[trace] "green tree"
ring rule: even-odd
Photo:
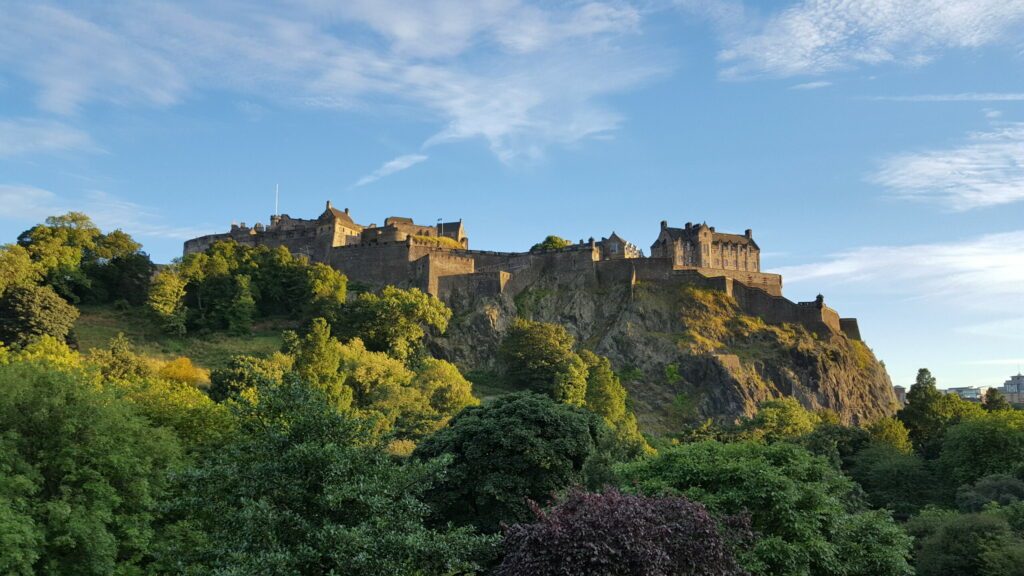
[[[22,346],[42,336],[52,336],[62,340],[66,339],[79,315],[79,311],[59,296],[48,286],[25,285],[8,288],[0,298],[0,342]]]
[[[324,317],[335,321],[340,315],[347,298],[347,277],[340,272],[326,265],[318,263],[310,266],[306,269],[307,274],[309,291],[308,300],[308,308],[305,313],[308,318]]]
[[[32,260],[30,253],[24,247],[14,244],[0,245],[0,297],[9,288],[17,286],[29,286],[37,284],[42,278],[39,268]]]
[[[78,294],[89,288],[89,280],[81,268],[85,254],[94,254],[97,240],[101,237],[101,232],[84,213],[70,212],[64,215],[47,217],[45,224],[40,224],[20,234],[17,243],[27,249],[44,274],[46,284],[50,286],[61,296],[73,302],[77,301]]]
[[[77,371],[58,369],[46,362],[19,362],[0,367],[0,469],[0,564],[6,574],[139,574],[154,539],[158,507],[167,487],[168,472],[180,462],[180,449],[174,436],[138,415],[133,406],[94,384],[90,376]]]
[[[939,461],[951,480],[951,488],[972,482],[988,474],[1011,473],[1024,469],[1024,412],[1010,411],[982,412],[976,415],[965,419],[958,424],[951,426],[945,434]]]
[[[868,447],[853,455],[849,473],[864,490],[872,507],[890,509],[897,519],[905,520],[928,504],[940,499],[937,480],[927,464],[917,453],[904,451],[886,442],[875,441]]]
[[[234,294],[227,313],[227,326],[229,331],[234,334],[243,335],[251,333],[253,321],[256,311],[256,301],[252,293],[250,276],[237,274],[234,278]]]
[[[511,386],[548,395],[558,401],[577,406],[583,405],[586,400],[588,369],[584,361],[574,350],[575,341],[565,328],[556,324],[517,319],[510,327],[500,346],[499,359],[505,379]]]
[[[155,276],[150,287],[147,302],[148,307],[164,331],[172,335],[183,336],[186,332],[186,324],[187,312],[185,308],[184,301],[186,290],[186,281],[175,270],[165,270]]]
[[[180,494],[171,510],[181,520],[171,529],[157,568],[166,573],[209,574],[348,574],[353,576],[402,574],[445,575],[474,571],[489,553],[493,540],[475,535],[465,529],[430,529],[423,525],[429,510],[420,497],[440,474],[444,461],[398,463],[385,453],[365,423],[335,410],[320,392],[289,377],[280,385],[260,388],[257,402],[232,402],[240,432],[220,450],[211,452],[183,475]]]
[[[541,242],[533,245],[530,249],[531,252],[546,250],[551,250],[565,248],[572,245],[572,242],[555,235],[549,235]]]
[[[237,355],[231,358],[226,367],[211,370],[209,396],[216,401],[222,401],[254,389],[261,385],[271,385],[282,381],[285,374],[291,370],[293,362],[293,357],[278,353],[268,358],[263,358],[247,355]]]
[[[352,404],[352,390],[344,385],[344,378],[339,372],[342,354],[341,344],[331,337],[331,329],[325,319],[318,318],[313,320],[309,331],[298,343],[292,354],[294,359],[293,369],[300,379],[312,387],[321,391],[338,410],[347,410]]]
[[[466,408],[452,419],[449,425],[423,441],[415,450],[414,458],[427,460],[448,454],[453,459],[442,481],[428,493],[428,498],[436,507],[440,522],[451,521],[458,525],[474,525],[484,532],[496,532],[501,522],[524,522],[531,518],[527,499],[545,504],[556,492],[584,481],[585,467],[599,452],[609,431],[599,418],[587,411],[555,402],[546,396],[529,393],[515,393],[500,397],[484,405]]]
[[[983,406],[985,410],[990,411],[1011,410],[1013,409],[1012,405],[1008,402],[1003,394],[997,388],[989,388],[986,392],[983,401]]]
[[[728,444],[706,441],[663,449],[656,457],[641,462],[624,465],[619,471],[621,484],[646,494],[680,495],[701,502],[716,514],[750,513],[753,529],[761,536],[751,549],[740,555],[740,562],[754,574],[776,576],[799,575],[906,575],[911,573],[907,560],[910,544],[886,514],[866,512],[856,505],[856,486],[826,460],[812,455],[800,447],[784,443],[765,444],[751,441]]]
[[[380,293],[365,292],[343,308],[342,317],[334,327],[339,338],[343,339],[360,338],[369,350],[386,353],[402,361],[410,361],[422,351],[422,342],[428,330],[439,334],[444,333],[451,317],[451,310],[437,298],[414,288],[406,290],[387,285]]]
[[[954,394],[944,394],[937,389],[935,379],[927,369],[920,369],[915,383],[907,393],[907,404],[897,413],[897,418],[902,421],[908,430],[910,438],[915,448],[928,459],[937,458],[942,446],[943,437],[948,427],[958,422],[965,417],[977,414],[983,410],[977,405],[964,401]]]
[[[121,332],[116,337],[112,339],[106,349],[96,349],[90,350],[89,359],[92,364],[97,367],[102,375],[106,380],[121,381],[132,381],[150,376],[152,371],[145,359],[135,352],[132,342]]]
[[[784,397],[760,403],[756,414],[740,425],[741,434],[746,437],[757,440],[768,442],[791,440],[812,432],[820,422],[820,417],[803,407],[797,399],[792,397]]]
[[[986,568],[998,558],[986,559],[986,552],[1015,541],[1019,544],[1019,539],[1014,536],[1006,520],[994,514],[969,514],[959,515],[954,513],[945,517],[917,534],[919,540],[916,561],[917,575],[922,576],[986,576],[993,573]]]
[[[633,456],[653,451],[640,432],[636,416],[628,404],[628,393],[618,377],[612,369],[609,359],[586,350],[579,354],[588,368],[585,401],[585,408],[602,417],[607,425],[614,431],[625,452]]]
[[[909,453],[914,449],[908,431],[901,420],[890,417],[885,417],[871,423],[868,427],[872,441],[881,444],[889,445],[898,451],[905,453]]]
[[[956,499],[958,508],[963,512],[980,512],[994,503],[1000,506],[1007,506],[1024,500],[1024,481],[1009,474],[992,474],[981,478],[972,484],[961,486],[957,492]]]

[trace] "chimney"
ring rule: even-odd
[[[751,239],[752,237],[752,229],[747,229],[745,232],[745,234],[746,238]]]
[[[685,229],[689,232],[692,228],[692,224],[691,222],[687,222],[685,225]]]
[[[327,200],[326,203],[326,209],[330,210],[332,207],[332,202],[329,200]]]
[[[711,226],[713,227],[709,227],[709,231],[713,233],[715,232],[715,227]]]
[[[668,223],[666,220],[662,220],[660,224],[661,229],[665,229],[668,227]]]
[[[344,212],[347,216],[349,213],[349,209],[347,206],[344,210]]]

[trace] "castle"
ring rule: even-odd
[[[232,225],[229,232],[193,238],[184,243],[184,255],[205,251],[216,242],[230,240],[246,246],[284,247],[315,262],[325,263],[346,274],[352,283],[368,287],[389,285],[417,287],[447,302],[468,297],[515,295],[529,288],[539,276],[590,275],[596,283],[629,283],[630,287],[645,281],[696,285],[726,292],[735,299],[743,311],[771,323],[798,323],[822,335],[841,334],[856,340],[861,339],[856,319],[842,318],[819,297],[815,301],[795,303],[782,296],[782,276],[760,271],[760,250],[749,228],[743,235],[722,233],[704,224],[686,223],[683,228],[672,228],[665,220],[647,258],[638,247],[613,233],[601,240],[589,239],[563,248],[522,252],[472,251],[462,221],[423,226],[408,218],[388,217],[382,226],[356,224],[347,209],[339,210],[328,201],[324,212],[314,220],[294,219],[285,214],[272,215],[269,225]]]

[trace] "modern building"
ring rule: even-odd
[[[894,388],[894,392],[900,405],[905,405],[907,401],[906,398],[907,388],[903,386],[897,385]]]
[[[1009,378],[1000,389],[1007,401],[1014,403],[1020,403],[1024,402],[1024,374],[1018,373],[1018,374]]]
[[[945,394],[955,394],[965,400],[977,402],[983,401],[985,394],[991,388],[987,386],[967,386],[965,387],[955,387],[944,390]]]

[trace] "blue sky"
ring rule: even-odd
[[[865,339],[886,363],[895,383],[907,384],[920,367],[930,367],[943,385],[999,385],[1024,362],[1024,0],[749,2],[601,2],[302,0],[281,3],[27,2],[0,0],[0,232],[7,241],[44,216],[73,209],[86,211],[104,228],[121,227],[141,240],[157,262],[170,261],[192,235],[225,230],[232,221],[266,222],[274,206],[274,186],[280,184],[282,213],[312,218],[329,198],[366,224],[397,214],[426,222],[464,218],[473,247],[521,251],[551,232],[574,240],[616,232],[645,248],[655,239],[659,222],[705,221],[723,230],[754,229],[765,268],[784,273],[787,297],[805,301],[820,293],[844,315],[859,317]]]

